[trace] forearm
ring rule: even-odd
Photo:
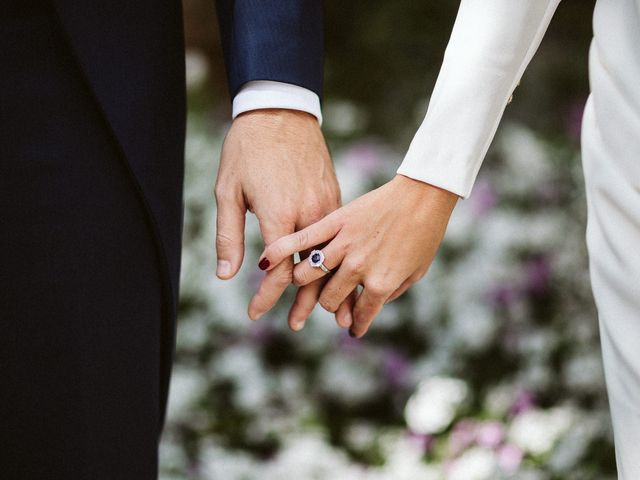
[[[323,65],[323,21],[322,2],[318,0],[217,0],[217,8],[230,92],[232,98],[237,94],[242,86],[248,82],[258,80],[271,80],[304,87],[321,97],[322,93]]]
[[[414,138],[398,173],[448,190],[465,198],[469,196],[476,177],[509,99],[539,45],[560,0],[463,0],[456,21],[426,116]]]

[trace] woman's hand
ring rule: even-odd
[[[261,257],[261,265],[268,265],[268,271],[297,253],[328,242],[322,250],[325,258],[324,265],[331,270],[331,277],[322,290],[319,302],[327,311],[335,312],[338,325],[349,329],[350,336],[359,337],[364,335],[384,304],[398,297],[427,272],[442,239],[450,216],[459,197],[455,194],[439,188],[398,174],[393,180],[330,214],[318,222],[304,229],[276,240],[266,248]],[[326,275],[321,268],[315,268],[306,260],[295,266],[293,278],[296,285],[306,285]],[[354,302],[350,301],[359,284],[365,287]]]

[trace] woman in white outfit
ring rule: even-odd
[[[395,178],[302,231],[283,238],[268,247],[261,258],[268,258],[272,267],[295,252],[330,241],[312,261],[299,263],[294,274],[296,284],[306,284],[334,270],[322,293],[320,304],[337,314],[338,323],[355,336],[363,335],[384,303],[397,297],[426,272],[438,247],[457,198],[467,198],[505,108],[543,36],[560,0],[462,0],[461,5],[428,111]],[[590,79],[592,91],[584,114],[582,143],[588,207],[587,243],[590,257],[590,274],[599,316],[603,356],[614,429],[619,479],[640,480],[640,0],[598,0],[594,18],[594,36],[590,56]],[[365,286],[357,298],[355,288]]]

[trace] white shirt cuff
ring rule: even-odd
[[[289,109],[303,111],[311,114],[315,116],[322,125],[322,116],[320,104],[320,100],[317,94],[306,88],[291,84],[274,81],[258,80],[245,83],[233,100],[232,115],[234,119],[240,114],[252,110],[271,108]]]

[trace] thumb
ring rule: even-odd
[[[216,243],[217,259],[217,270],[216,275],[220,278],[225,280],[233,277],[239,270],[243,260],[244,252],[244,233],[246,209],[242,196],[238,198],[233,198],[226,199],[217,197],[217,202],[218,206],[217,213]]]

